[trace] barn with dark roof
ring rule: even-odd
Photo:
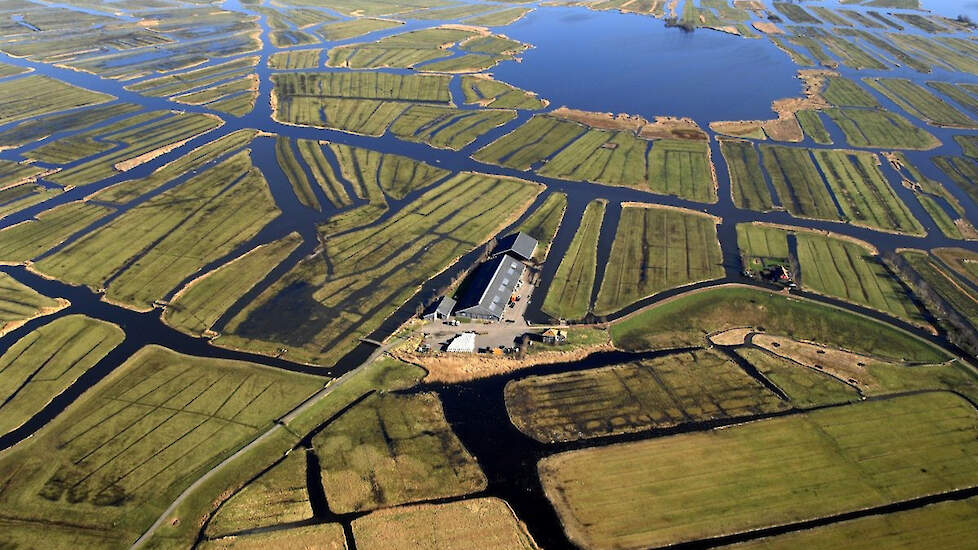
[[[526,261],[532,259],[539,241],[522,232],[519,232],[500,239],[492,254],[494,256],[501,254],[510,254]]]
[[[474,272],[467,284],[455,310],[455,316],[474,319],[493,320],[501,320],[512,295],[525,269],[525,265],[520,261],[509,254],[503,253],[480,265]]]

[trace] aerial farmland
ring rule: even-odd
[[[972,549],[978,530],[978,6],[935,0],[0,0],[0,549],[571,550],[867,548]]]

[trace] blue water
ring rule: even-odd
[[[765,39],[748,39],[707,29],[685,32],[677,28],[667,28],[662,21],[646,16],[593,11],[582,8],[548,8],[536,10],[519,22],[499,30],[507,35],[536,46],[524,54],[522,63],[505,63],[492,71],[497,77],[516,86],[535,91],[556,106],[564,105],[585,110],[622,112],[650,117],[658,115],[688,116],[698,121],[771,118],[770,102],[774,99],[799,95],[802,86],[795,76],[797,68],[787,56]]]

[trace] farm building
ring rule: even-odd
[[[448,345],[446,351],[451,352],[464,352],[471,353],[475,351],[475,333],[471,332],[465,332],[455,337]]]
[[[459,301],[455,312],[455,316],[473,319],[492,320],[501,320],[512,295],[525,269],[525,265],[509,254],[501,254],[478,267],[473,274],[468,283],[463,296]]]
[[[422,318],[427,321],[447,319],[449,318],[456,304],[455,300],[447,296],[442,298],[433,304],[423,313]]]
[[[537,240],[522,232],[515,233],[501,239],[492,253],[492,257],[502,254],[509,254],[527,261],[532,258],[538,244]]]
[[[551,328],[542,333],[541,338],[544,343],[553,345],[562,343],[566,341],[567,333],[563,330]]]

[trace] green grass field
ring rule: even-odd
[[[806,300],[744,287],[728,286],[691,293],[648,309],[613,324],[610,329],[613,342],[617,347],[630,351],[703,345],[707,334],[727,329],[748,326],[765,328],[767,332],[896,360],[939,362],[949,359],[944,352],[893,327],[846,311]]]
[[[544,202],[517,229],[529,235],[538,241],[538,244],[533,259],[538,262],[544,261],[548,255],[549,249],[563,218],[567,205],[567,194],[555,192],[548,195]]]
[[[369,334],[392,312],[414,294],[417,287],[500,230],[526,209],[540,190],[539,186],[518,180],[462,173],[426,191],[382,223],[326,239],[325,255],[333,269],[327,273],[324,258],[317,256],[304,261],[278,281],[231,321],[218,343],[275,354],[284,344],[293,360],[328,364],[354,347],[358,338]]]
[[[974,201],[978,201],[978,165],[972,160],[962,157],[937,156],[930,159],[944,174],[946,174],[955,185],[966,193]]]
[[[949,550],[967,550],[978,535],[978,522],[973,521],[978,511],[978,499],[939,503],[916,509],[866,517],[802,531],[764,538],[730,546],[730,550],[772,550],[796,548],[804,548],[814,550],[827,550],[844,547],[854,550],[869,550],[881,548],[924,548],[932,545]]]
[[[0,334],[5,334],[30,319],[59,309],[64,305],[62,301],[44,296],[28,286],[20,283],[12,277],[4,273],[0,273]]]
[[[468,18],[464,22],[465,24],[492,27],[505,26],[513,23],[519,20],[534,9],[531,8],[510,8]]]
[[[5,433],[21,425],[43,409],[48,402],[70,386],[77,379],[123,341],[125,335],[117,326],[79,315],[73,315],[57,319],[31,332],[16,342],[0,356],[0,423],[0,434]]]
[[[435,147],[449,149],[458,151],[485,133],[514,119],[517,115],[513,110],[501,109],[477,110],[462,110],[444,105],[411,105],[390,125],[390,133],[406,141],[426,143]]]
[[[48,171],[44,168],[34,165],[28,163],[0,160],[0,189],[4,189],[22,183],[34,180],[38,176]]]
[[[978,123],[949,104],[939,98],[925,88],[906,79],[867,78],[865,82],[898,105],[910,114],[931,124],[944,127],[975,128]]]
[[[0,219],[45,201],[60,194],[61,190],[57,188],[48,188],[43,186],[30,183],[25,183],[0,190]]]
[[[162,318],[169,325],[191,335],[201,335],[208,331],[227,309],[263,279],[291,253],[300,245],[301,237],[296,233],[292,233],[284,238],[256,248],[242,256],[210,272],[191,282],[172,299],[164,311]]]
[[[804,110],[794,113],[805,134],[813,139],[815,143],[823,145],[832,145],[832,138],[826,129],[818,111],[810,110]]]
[[[188,485],[233,451],[271,426],[271,421],[323,386],[320,378],[281,372],[235,361],[195,358],[153,346],[140,350],[31,439],[8,451],[2,459],[3,487],[0,498],[9,520],[17,520],[23,529],[45,529],[53,517],[59,518],[59,525],[80,535],[95,533],[115,540],[104,546],[125,547],[135,540]]]
[[[595,200],[588,204],[583,214],[581,221],[567,252],[562,259],[550,285],[542,306],[544,312],[554,317],[562,319],[578,319],[584,317],[590,309],[590,303],[596,272],[596,258],[598,241],[605,211],[605,201]]]
[[[535,110],[546,108],[547,102],[538,98],[534,93],[528,92],[491,78],[479,75],[466,75],[461,77],[461,84],[466,104],[478,104],[490,108],[520,109]]]
[[[877,257],[865,247],[850,241],[828,237],[818,234],[802,231],[797,233],[798,257],[802,274],[801,281],[802,286],[817,292],[869,307],[914,323],[924,323],[922,314],[911,300],[909,295]]]
[[[757,223],[741,223],[736,226],[738,245],[744,267],[756,272],[770,266],[780,265],[787,266],[791,263],[786,232],[780,229]]]
[[[381,153],[377,151],[338,144],[329,144],[336,155],[343,175],[349,181],[354,182],[354,189],[358,197],[373,202],[381,202],[382,198],[375,198],[371,196],[378,193],[385,194],[396,200],[404,199],[409,193],[426,188],[449,175],[449,171],[399,155]]]
[[[81,201],[75,201],[51,209],[39,214],[35,219],[20,223],[0,231],[0,261],[11,263],[19,263],[27,261],[45,252],[114,210],[110,208]]]
[[[615,312],[639,300],[665,290],[690,283],[723,277],[722,255],[716,233],[716,219],[698,212],[667,208],[625,206],[622,211],[615,237],[594,308],[595,314],[602,315]]]
[[[884,148],[922,150],[928,150],[940,146],[940,141],[926,130],[917,127],[901,115],[887,111],[863,109],[842,109],[834,108],[823,111],[842,129],[849,146],[868,148]]]
[[[284,459],[223,503],[206,527],[205,533],[208,538],[218,538],[248,530],[307,520],[313,517],[306,486],[306,452],[300,448],[289,453]]]
[[[275,98],[274,107],[276,120],[293,124],[323,127],[369,135],[380,135],[414,102],[451,105],[448,75],[395,74],[372,72],[344,72],[310,73],[296,72],[272,74]]]
[[[204,68],[180,72],[170,75],[143,80],[137,83],[126,86],[127,90],[154,97],[169,97],[185,93],[196,88],[211,86],[228,79],[244,77],[252,71],[259,61],[258,57],[251,56],[209,66]]]
[[[767,211],[773,207],[773,201],[762,172],[759,156],[752,143],[746,140],[724,138],[719,140],[721,151],[727,166],[730,178],[732,199],[737,207],[759,211]]]
[[[225,255],[239,244],[246,242],[279,213],[263,176],[252,164],[248,151],[242,151],[212,168],[122,214],[105,225],[85,235],[37,264],[39,270],[64,281],[101,288],[111,279],[106,294],[108,298],[136,308],[148,308],[186,278],[208,263]]]
[[[542,376],[532,376],[508,383],[505,390],[506,406],[513,424],[524,433],[541,442],[568,441],[675,426],[691,422],[753,415],[786,410],[791,406],[746,373],[735,363],[718,354],[704,350],[609,367]]]
[[[277,136],[275,147],[277,161],[300,203],[309,208],[322,212],[322,207],[311,185],[305,170],[298,160],[293,147],[292,140],[286,137]]]
[[[314,548],[318,550],[347,550],[343,527],[338,523],[324,523],[313,525],[276,530],[203,541],[198,547],[204,550],[261,550],[269,548],[274,548],[286,550],[298,550]]]
[[[277,52],[269,56],[268,64],[269,68],[279,70],[296,70],[313,69],[318,68],[321,64],[322,49],[309,49],[281,52]]]
[[[410,395],[385,394],[372,396],[345,413],[313,438],[313,446],[319,457],[324,488],[331,511],[338,513],[362,511],[439,498],[469,494],[485,488],[486,480],[475,459],[464,449],[446,421],[436,394],[423,393]]]
[[[323,146],[317,141],[305,139],[297,139],[297,145],[300,156],[309,169],[316,183],[334,207],[339,208],[350,206],[352,202],[345,187],[325,156]]]
[[[809,149],[769,145],[764,144],[759,147],[763,155],[763,162],[782,204],[791,214],[799,217],[832,220],[839,219],[839,213],[812,159]]]
[[[833,192],[846,218],[853,224],[922,236],[926,233],[923,227],[897,195],[878,167],[880,160],[875,154],[865,152],[834,150],[812,150],[817,164]]]
[[[558,454],[540,461],[539,472],[549,498],[553,501],[571,539],[590,548],[646,548],[805,520],[975,485],[978,447],[976,409],[968,402],[950,393],[931,393],[828,409],[750,423],[724,429]]]
[[[858,391],[840,380],[817,370],[755,348],[738,349],[736,353],[745,359],[789,397],[791,405],[797,408],[810,408],[833,404],[855,402],[861,399]]]
[[[974,284],[978,284],[978,253],[962,248],[939,248],[931,250],[933,254],[958,275],[970,281]]]
[[[372,32],[393,28],[404,24],[403,22],[391,20],[366,18],[358,18],[349,20],[326,24],[318,28],[316,32],[327,41],[336,41],[349,39]]]
[[[76,186],[94,183],[102,179],[124,172],[161,155],[191,139],[219,127],[223,122],[214,116],[191,113],[166,113],[156,112],[163,117],[142,125],[136,125],[120,128],[110,133],[103,130],[95,130],[93,138],[122,146],[92,157],[84,162],[56,173],[47,179],[64,186]],[[70,145],[75,145],[77,140],[67,137]]]
[[[978,294],[935,261],[925,252],[907,250],[899,254],[909,263],[913,270],[959,313],[974,325],[978,327]]]
[[[345,67],[357,69],[376,68],[411,68],[421,63],[449,56],[451,52],[445,47],[476,36],[475,32],[459,28],[437,27],[406,32],[385,37],[372,43],[353,44],[335,47],[328,51],[327,67]]]
[[[475,152],[472,156],[476,161],[504,166],[520,170],[527,170],[533,165],[545,159],[586,132],[586,128],[576,123],[542,115],[535,115],[530,120],[513,131]]]
[[[221,159],[248,146],[257,134],[257,130],[238,130],[208,143],[155,170],[148,177],[127,180],[104,189],[92,196],[99,201],[116,204],[126,204],[151,191],[179,177],[200,169],[206,164]]]
[[[105,103],[115,99],[113,96],[70,85],[46,76],[31,74],[29,75],[0,82],[0,125],[65,110]]]
[[[429,504],[395,508],[374,512],[353,521],[352,528],[357,547],[364,550],[465,550],[477,547],[484,550],[537,550],[537,546],[504,500],[490,497],[465,500],[443,504]]]

